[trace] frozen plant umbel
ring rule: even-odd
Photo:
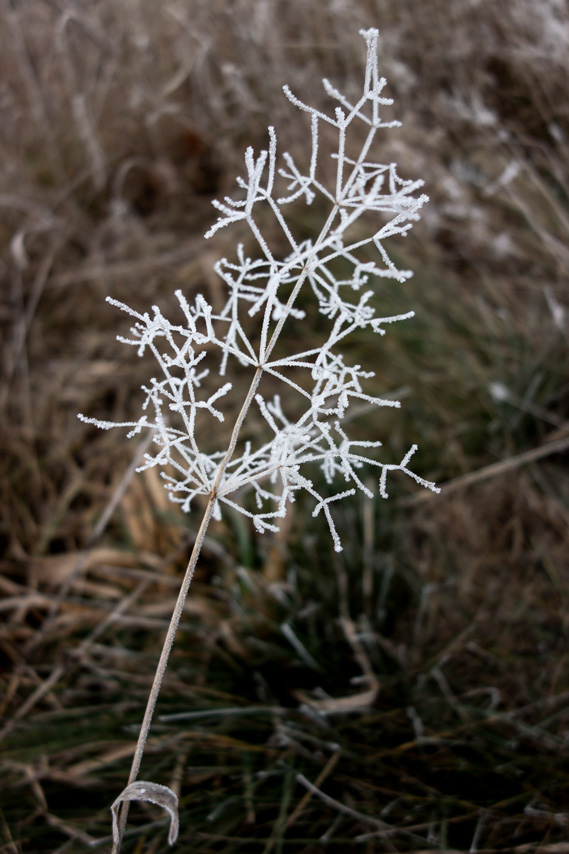
[[[373,284],[389,278],[403,283],[412,273],[397,268],[384,247],[385,239],[408,233],[428,197],[418,192],[423,182],[400,179],[395,165],[375,162],[372,147],[378,132],[400,125],[382,120],[382,108],[393,103],[381,95],[386,81],[378,76],[377,49],[378,31],[361,31],[368,48],[362,95],[353,103],[324,79],[326,94],[336,103],[330,115],[304,104],[284,86],[286,98],[311,118],[311,156],[306,170],[285,152],[278,168],[276,133],[269,127],[269,147],[256,156],[251,147],[245,153],[245,177],[238,179],[239,197],[213,202],[220,216],[205,237],[242,220],[250,230],[256,250],[250,254],[239,244],[234,260],[221,259],[215,267],[226,287],[226,305],[215,310],[200,293],[191,304],[179,290],[179,322],[168,321],[156,306],[151,314],[138,312],[114,300],[108,300],[135,319],[130,338],[119,338],[142,354],[150,348],[161,372],[144,387],[143,413],[138,421],[120,424],[80,417],[105,429],[115,426],[130,427],[129,437],[149,429],[156,452],[147,454],[141,470],[154,466],[168,466],[163,476],[171,497],[189,511],[196,496],[207,496],[207,505],[166,638],[138,740],[128,785],[113,806],[115,852],[119,852],[130,799],[159,802],[175,815],[177,798],[167,787],[137,780],[144,747],[170,651],[208,524],[228,506],[250,518],[258,531],[275,530],[299,491],[306,491],[314,501],[313,515],[325,514],[336,551],[342,548],[330,506],[358,490],[373,498],[368,479],[362,480],[363,467],[377,472],[379,494],[387,499],[387,475],[400,470],[430,490],[439,490],[410,470],[413,445],[398,464],[377,460],[378,441],[351,440],[345,426],[353,404],[398,407],[397,401],[375,397],[364,391],[364,381],[375,374],[346,359],[341,350],[349,335],[365,328],[382,336],[390,323],[412,317],[413,312],[387,317],[375,316]],[[223,408],[233,370],[250,373],[250,384],[226,448],[213,450],[197,437],[215,435],[215,422],[224,420]],[[287,355],[282,355],[287,324],[302,322],[312,303],[322,317],[317,326],[326,330],[317,348],[293,349],[298,337],[287,336]],[[316,239],[298,239],[286,217],[288,204],[314,204],[324,224]],[[331,183],[319,156],[319,129],[328,124],[337,139]],[[265,440],[242,439],[242,429],[252,408],[266,425]],[[285,258],[276,256],[266,233],[275,234],[275,221],[288,248]],[[309,474],[319,467],[328,485],[325,496]],[[273,389],[281,384],[285,394],[262,394],[265,385]],[[215,388],[207,376],[213,367],[221,379]],[[242,497],[247,491],[254,494],[244,504]]]

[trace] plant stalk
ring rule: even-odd
[[[242,426],[260,382],[264,369],[264,364],[259,364],[234,426],[227,451],[220,465],[192,551],[163,645],[147,704],[132,762],[128,786],[137,780],[155,708],[167,667],[170,654],[206,533],[214,511],[220,485],[226,468],[234,453]],[[129,811],[129,802],[124,800],[119,819],[119,838],[113,846],[112,854],[120,854],[123,836]],[[286,309],[291,309],[308,274],[309,264],[307,261],[286,303]],[[286,310],[279,320],[266,347],[264,358],[266,362],[276,343],[288,314]],[[311,253],[312,258],[321,246],[337,213],[338,207],[337,202],[330,213],[327,220]]]
[[[262,376],[263,370],[259,365],[253,378],[252,382],[235,424],[227,451],[221,463],[208,501],[184,576],[162,649],[149,695],[134,754],[127,786],[137,780],[154,712],[168,664],[170,654],[205,537],[210,522],[213,515],[219,487],[225,470],[234,452],[240,431]],[[120,854],[121,846],[129,809],[129,801],[123,801],[119,819],[119,836],[117,842],[113,845],[112,854]]]

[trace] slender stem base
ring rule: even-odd
[[[234,453],[240,431],[264,371],[260,365],[256,371],[244,402],[235,423],[227,451],[220,465],[196,539],[179,593],[164,642],[149,696],[132,763],[128,782],[128,786],[137,780],[148,735],[157,701],[168,664],[170,654],[203,543],[218,497],[218,492],[226,467]],[[118,840],[113,845],[112,854],[120,854],[121,845],[129,810],[129,801],[124,801],[120,812]]]
[[[211,520],[215,503],[215,498],[210,496],[191,554],[164,642],[147,703],[132,763],[128,782],[128,786],[137,780],[140,767],[158,696],[160,692],[174,640],[183,611],[195,569],[201,550],[207,529]],[[119,821],[119,837],[112,850],[112,854],[119,854],[129,809],[129,802],[125,801],[122,806]]]

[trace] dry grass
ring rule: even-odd
[[[147,366],[126,357],[109,332],[118,319],[102,298],[107,294],[135,305],[167,304],[176,286],[217,295],[211,262],[229,248],[205,244],[200,236],[214,217],[209,200],[232,186],[245,143],[264,144],[266,123],[281,125],[292,150],[304,145],[279,89],[284,82],[314,102],[323,74],[349,86],[361,67],[358,27],[380,27],[384,69],[404,127],[386,139],[385,150],[409,175],[426,177],[432,201],[419,228],[396,250],[417,275],[401,292],[385,293],[385,304],[416,308],[419,318],[388,338],[377,353],[378,389],[406,388],[404,421],[363,424],[396,455],[417,438],[425,475],[452,484],[441,496],[420,502],[403,492],[387,504],[346,506],[338,522],[348,547],[339,560],[323,531],[299,507],[280,536],[260,538],[238,517],[214,527],[206,544],[150,741],[145,774],[180,791],[182,819],[181,851],[311,852],[316,851],[568,851],[569,535],[567,299],[569,215],[567,75],[569,24],[562,2],[503,1],[403,3],[224,2],[3,2],[1,31],[2,289],[1,593],[2,728],[0,823],[1,853],[108,850],[109,804],[123,787],[158,650],[197,523],[170,505],[153,471],[133,477],[135,447],[77,422],[77,411],[119,419],[132,412]],[[167,849],[162,815],[136,806],[124,850],[158,852]]]

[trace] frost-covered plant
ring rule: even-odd
[[[387,475],[400,470],[431,490],[439,491],[409,468],[415,444],[397,464],[377,460],[378,441],[352,440],[347,433],[346,416],[353,404],[400,407],[397,401],[375,397],[364,391],[364,381],[375,374],[348,361],[341,350],[351,333],[366,329],[383,336],[389,324],[412,317],[413,312],[387,317],[376,316],[373,283],[386,278],[404,282],[412,272],[398,269],[383,244],[386,239],[409,232],[428,196],[418,193],[423,182],[400,179],[395,164],[377,163],[371,150],[378,132],[398,126],[399,122],[382,120],[382,108],[393,103],[382,95],[386,80],[378,76],[377,29],[362,31],[368,48],[362,95],[353,103],[324,79],[324,89],[336,105],[330,115],[303,103],[285,86],[283,91],[292,104],[310,116],[312,153],[306,171],[286,152],[278,168],[276,133],[269,127],[269,147],[256,156],[251,147],[245,153],[245,177],[238,179],[238,197],[213,202],[220,215],[205,237],[242,220],[251,232],[256,250],[250,254],[239,244],[234,260],[221,259],[215,268],[225,285],[227,297],[224,307],[214,309],[200,293],[191,304],[179,290],[180,320],[171,323],[156,306],[150,315],[108,299],[136,320],[129,338],[118,339],[136,348],[139,355],[150,349],[161,372],[144,387],[143,413],[137,421],[120,424],[80,417],[105,429],[115,426],[130,427],[129,437],[150,428],[156,452],[147,454],[142,468],[167,466],[163,476],[171,497],[189,511],[197,495],[206,496],[207,505],[162,652],[133,761],[129,784],[113,806],[115,851],[119,851],[130,799],[154,800],[175,814],[175,795],[165,787],[137,780],[145,743],[169,655],[208,524],[228,506],[251,518],[258,532],[275,531],[297,494],[304,490],[314,501],[313,515],[325,514],[336,551],[342,548],[330,505],[359,491],[373,498],[368,479],[362,480],[363,468],[377,471],[379,495],[387,499]],[[211,438],[215,421],[224,421],[222,405],[232,385],[228,378],[235,372],[250,372],[250,383],[226,448],[213,450],[200,439],[200,430]],[[316,239],[297,239],[285,213],[290,203],[316,203],[324,223]],[[304,320],[310,301],[324,319],[318,325],[326,330],[318,346],[304,349],[285,331],[287,323]],[[319,130],[326,124],[338,140],[333,154],[335,178],[330,184],[321,163]],[[264,440],[242,439],[242,429],[253,406],[267,427]],[[275,221],[289,251],[280,258],[265,234],[274,232]],[[281,384],[284,394],[263,395],[261,381],[272,388]],[[323,474],[327,493],[310,477],[317,467]],[[213,391],[209,375],[213,367],[221,379]],[[244,491],[253,492],[253,501],[242,502]],[[369,248],[375,247],[380,258],[370,260]],[[376,215],[376,224],[369,228],[369,214]],[[121,822],[116,813],[123,802]]]

